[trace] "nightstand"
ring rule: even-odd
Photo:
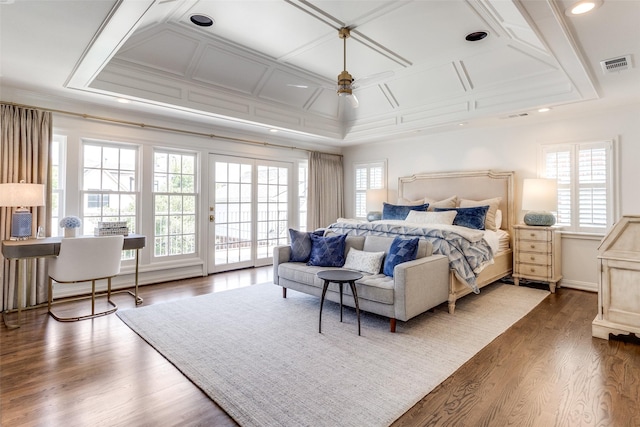
[[[514,225],[514,269],[513,276],[515,286],[519,285],[519,279],[525,279],[549,283],[550,291],[554,293],[558,282],[562,279],[561,260],[561,246],[560,233],[558,227]]]

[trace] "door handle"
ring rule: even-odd
[[[215,222],[215,216],[213,215],[209,215],[209,221],[211,222]]]

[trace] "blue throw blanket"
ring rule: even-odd
[[[483,237],[483,232],[456,226],[435,226],[431,228],[419,226],[401,221],[377,221],[368,223],[350,222],[340,222],[332,224],[328,227],[328,231],[340,234],[357,235],[373,235],[393,237],[400,236],[420,237],[432,243],[433,247],[433,253],[447,256],[449,260],[449,265],[459,279],[463,281],[477,294],[479,290],[477,286],[476,277],[485,265],[491,262],[493,258],[492,249]]]

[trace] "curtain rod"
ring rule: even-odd
[[[92,115],[88,114],[48,108],[44,108],[9,102],[2,102],[2,104],[14,106],[22,108],[26,108],[67,115],[93,120],[120,124],[148,129],[159,130],[171,132],[211,138],[216,138],[238,143],[263,146],[282,149],[297,150],[304,151],[309,153],[316,152],[323,154],[327,154],[342,157],[342,154],[338,154],[307,149],[262,141],[257,141],[248,139],[217,135],[212,133],[199,132],[169,127],[148,124],[111,118]]]

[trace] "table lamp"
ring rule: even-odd
[[[387,189],[367,189],[366,192],[366,197],[367,221],[373,221],[382,219],[382,214],[381,210],[384,202],[386,202],[387,198]]]
[[[557,220],[551,212],[557,210],[557,181],[554,179],[547,179],[542,178],[538,179],[524,179],[523,185],[522,206],[523,210],[528,211],[523,218],[526,225],[535,226],[553,226]]]
[[[6,183],[0,184],[0,206],[11,207],[18,208],[12,213],[11,232],[11,238],[18,240],[26,240],[32,236],[32,214],[29,207],[36,206],[43,206],[45,199],[45,189],[43,184],[37,184],[25,183],[22,180],[21,183]]]

